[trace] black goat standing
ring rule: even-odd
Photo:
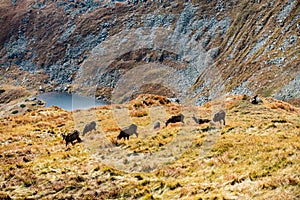
[[[166,125],[167,127],[169,123],[173,123],[180,122],[184,123],[184,115],[182,114],[178,114],[180,115],[173,116],[167,120]]]
[[[129,136],[133,135],[134,133],[138,138],[137,127],[135,124],[131,124],[130,126],[125,127],[121,130],[119,135],[117,137],[118,140],[122,139],[122,138],[129,140]]]
[[[80,134],[78,130],[76,130],[72,131],[73,132],[66,134],[68,135],[62,134],[63,140],[67,141],[66,142],[66,146],[69,144],[67,143],[72,143],[70,144],[74,145],[74,141],[77,140],[77,142],[82,142],[82,141],[79,136]]]

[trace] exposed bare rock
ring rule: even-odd
[[[172,72],[164,86],[175,85],[173,89],[177,97],[183,100],[196,99],[198,104],[228,93],[241,94],[259,93],[263,96],[270,96],[281,90],[287,91],[285,98],[298,98],[298,95],[290,90],[283,89],[299,74],[299,31],[300,17],[299,2],[295,0],[267,1],[189,1],[185,2],[172,0],[168,1],[95,1],[91,0],[77,1],[58,0],[54,1],[46,0],[32,1],[15,0],[1,3],[0,12],[4,14],[0,16],[0,68],[7,70],[14,66],[18,67],[25,74],[30,73],[39,80],[39,74],[46,74],[43,87],[47,90],[63,88],[68,84],[73,85],[77,92],[97,93],[98,97],[109,99],[112,95],[109,91],[113,92],[129,70],[147,64],[169,67]],[[14,84],[33,88],[37,88],[42,82],[32,79],[30,84],[25,84],[18,80]],[[3,81],[10,82],[16,78],[12,75],[6,75]],[[105,93],[100,94],[95,88],[101,88]],[[154,84],[150,81],[144,80],[145,84]],[[157,95],[157,90],[151,92]],[[90,72],[86,73],[87,67]],[[137,90],[136,94],[142,93]]]

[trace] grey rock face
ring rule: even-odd
[[[198,106],[204,105],[205,103],[211,100],[210,98],[205,96],[200,96],[202,97],[196,98],[195,105]]]
[[[38,2],[32,5],[32,8],[36,9],[40,9],[45,7],[46,6],[46,2],[49,0],[47,0],[43,2]]]
[[[217,96],[218,90],[231,81],[231,73],[240,72],[239,67],[255,63],[260,68],[269,69],[273,67],[282,69],[298,60],[297,45],[299,43],[300,15],[296,13],[297,0],[290,0],[285,4],[280,4],[281,10],[272,16],[267,16],[267,14],[277,1],[270,1],[260,7],[267,10],[255,16],[254,21],[249,17],[243,18],[243,12],[240,16],[242,20],[250,20],[253,37],[241,32],[232,27],[236,19],[232,19],[230,14],[226,14],[231,8],[229,1],[219,1],[215,4],[211,1],[206,1],[207,5],[202,2],[194,6],[190,1],[179,4],[173,1],[162,1],[158,4],[153,1],[135,0],[125,1],[105,1],[85,0],[81,1],[69,0],[59,0],[55,1],[46,0],[33,3],[28,12],[21,20],[19,29],[0,48],[0,52],[2,56],[0,66],[8,69],[12,65],[16,65],[21,69],[32,73],[41,68],[49,75],[49,81],[60,84],[58,88],[73,82],[75,75],[80,77],[85,62],[90,62],[94,65],[101,66],[104,72],[111,62],[118,61],[113,55],[103,66],[100,58],[94,59],[100,46],[109,40],[108,48],[104,50],[110,53],[119,52],[123,56],[130,52],[145,48],[151,49],[157,53],[154,58],[148,55],[141,55],[139,60],[136,60],[134,66],[146,63],[165,64],[164,60],[172,62],[169,67],[175,70],[166,82],[170,85],[174,86],[174,90],[178,91],[177,97],[181,100],[189,96],[196,98],[196,104],[200,105]],[[58,26],[57,34],[50,39],[37,34],[28,39],[30,25],[36,21],[31,21],[35,14],[41,18],[41,24],[34,24],[34,30],[38,31],[40,27],[49,30],[56,26],[51,23],[44,25],[42,17],[49,5],[64,13],[66,23]],[[96,85],[106,87],[114,88],[125,73],[122,67],[113,65],[112,69],[100,74],[94,69],[94,74],[100,75],[93,78],[84,77],[85,81],[83,85],[88,87]],[[299,96],[296,85],[299,81],[299,75],[279,92],[275,96],[281,99]],[[48,53],[45,48],[46,64],[38,57],[41,51],[34,48],[35,44],[52,48],[61,47],[64,52]],[[234,80],[233,83],[237,85],[229,94],[247,94],[251,96],[252,92],[247,86],[247,81],[240,83]],[[119,42],[112,45],[114,36],[123,31],[127,31],[128,35],[132,34],[137,38],[129,39],[123,36]],[[115,2],[129,3],[128,7],[114,16],[109,14],[119,10]],[[80,19],[95,20],[91,32]],[[108,11],[103,20],[92,14],[96,10]],[[275,34],[265,26],[273,23],[283,35]],[[193,91],[190,90],[202,74],[204,83]],[[230,68],[237,67],[228,72],[225,77],[220,75],[227,69],[223,62],[229,62]],[[209,87],[214,79],[222,79],[215,88]],[[163,55],[164,50],[174,53],[174,57]],[[209,70],[216,66],[224,66],[215,68],[215,73],[209,74]],[[201,8],[208,5],[212,5],[209,11]],[[149,11],[145,14],[137,12],[141,9]],[[18,0],[11,0],[14,6],[18,4]],[[248,26],[246,24],[236,28],[241,29]],[[206,96],[201,96],[204,91],[208,91]],[[152,5],[156,5],[155,9],[150,9]],[[127,46],[122,44],[127,42],[131,44]],[[59,12],[54,9],[53,14]],[[171,65],[175,63],[178,68]],[[167,32],[167,37],[162,35]],[[60,53],[63,56],[56,56]],[[262,71],[257,71],[256,75]],[[124,70],[132,69],[129,67]]]
[[[5,44],[7,55],[10,58],[19,58],[24,57],[27,51],[27,41],[25,36],[22,32],[15,41],[11,41]]]
[[[279,100],[286,100],[294,98],[296,98],[300,99],[300,73],[298,73],[298,74],[289,84],[284,87],[277,93],[273,96],[275,98]]]
[[[17,6],[17,4],[18,0],[11,0],[11,3],[14,5],[12,6]]]
[[[171,26],[171,25],[174,20],[175,16],[172,14],[167,14],[169,15],[164,14],[160,15],[161,14],[154,14],[147,14],[145,17],[144,22],[144,26],[147,27],[159,27],[163,26],[167,27]]]
[[[35,64],[31,63],[31,61],[27,60],[21,60],[21,62],[15,62],[17,63],[14,63],[18,65],[20,69],[27,71],[31,72],[29,73],[34,73],[36,71],[37,67]]]
[[[285,20],[286,16],[287,18],[289,14],[295,5],[296,1],[297,0],[289,0],[289,1],[280,12],[277,17],[277,21],[281,23]]]
[[[74,25],[71,26],[66,29],[64,33],[60,36],[59,42],[63,42],[67,40],[70,35],[75,31],[76,27],[75,23]]]
[[[244,82],[239,86],[233,89],[229,94],[238,94],[240,95],[245,94],[249,96],[253,95],[251,91],[247,88],[247,81]]]

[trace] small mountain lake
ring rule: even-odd
[[[75,94],[68,93],[52,92],[46,92],[48,93],[43,93],[36,96],[36,98],[45,102],[47,107],[53,106],[57,106],[63,109],[70,111],[78,109],[87,109],[91,108],[95,106],[107,105],[109,103],[99,100],[98,100],[92,97],[82,96]]]

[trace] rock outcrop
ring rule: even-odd
[[[69,91],[86,92],[110,100],[124,78],[137,68],[148,66],[149,71],[142,71],[152,77],[141,79],[139,85],[132,85],[135,97],[140,91],[142,84],[162,85],[181,100],[201,104],[224,94],[260,93],[263,97],[273,95],[280,99],[300,98],[298,88],[293,86],[299,82],[300,64],[299,54],[300,12],[299,2],[295,0],[267,1],[190,1],[184,3],[180,1],[97,1],[89,0],[79,1],[53,0],[21,1],[7,1],[0,5],[0,10],[3,14],[0,18],[0,72],[3,82],[12,82],[16,85],[38,88],[39,84],[48,90],[59,90],[67,85],[72,85]],[[159,75],[167,69],[169,73],[167,79],[158,81]],[[17,67],[19,76],[15,76]],[[155,73],[153,68],[161,73]]]

